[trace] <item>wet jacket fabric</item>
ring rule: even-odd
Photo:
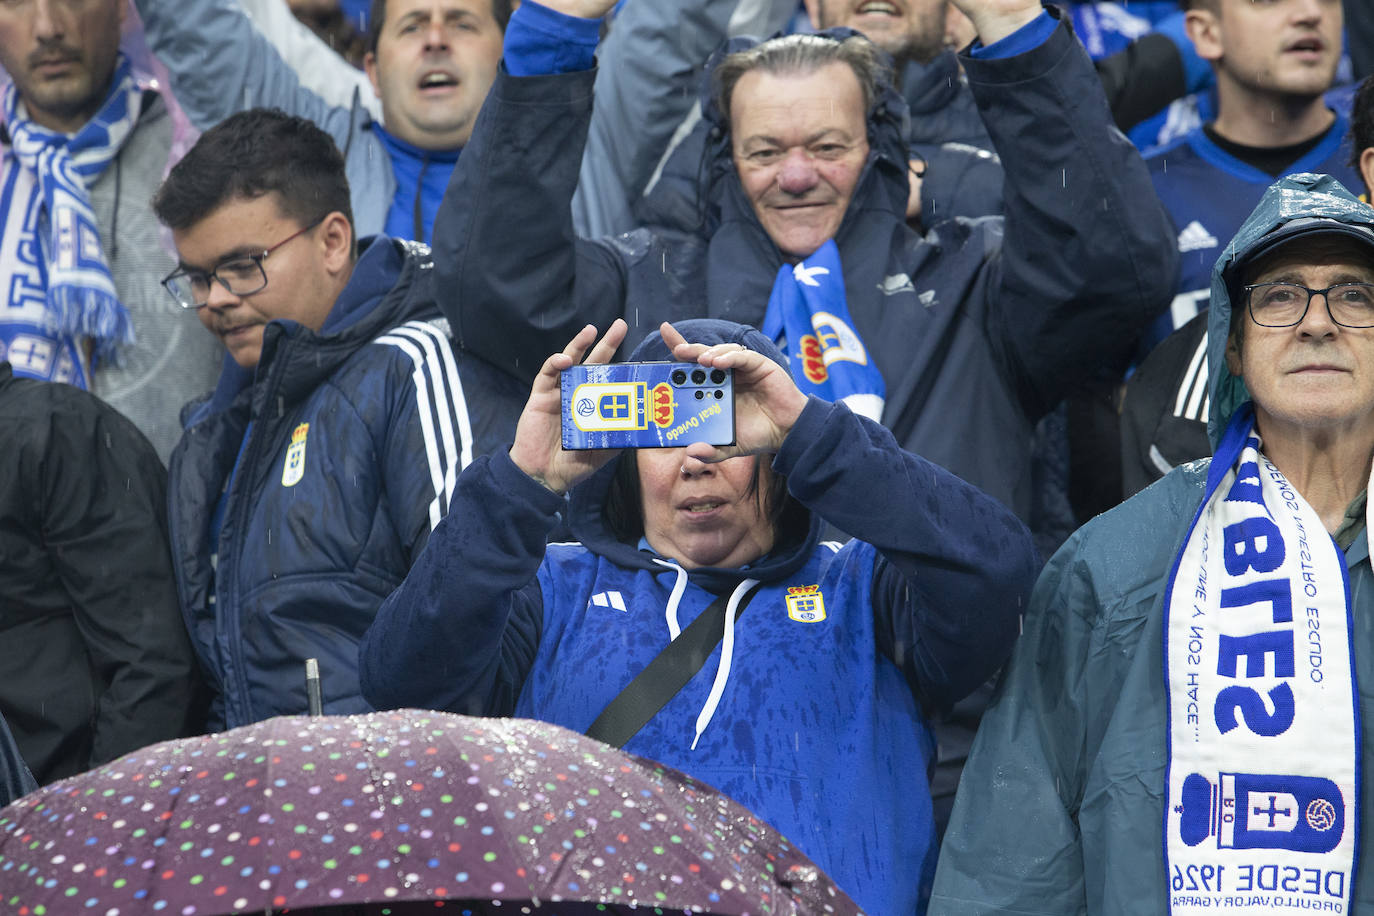
[[[509,439],[524,387],[452,349],[432,291],[432,264],[426,246],[380,237],[367,245],[320,334],[288,321],[269,322],[255,375],[228,361],[212,398],[188,406],[187,429],[172,458],[169,490],[178,590],[191,638],[215,692],[210,724],[220,729],[307,710],[303,664],[309,656],[320,660],[324,712],[344,714],[370,710],[359,694],[356,672],[357,643],[384,598],[401,580],[445,511],[456,474],[482,449]],[[217,540],[211,541],[222,493]]]
[[[18,798],[37,789],[38,785],[28,768],[10,731],[2,716],[0,716],[0,807],[6,806]]]
[[[772,463],[799,505],[783,515],[776,548],[745,568],[684,570],[646,546],[616,539],[602,510],[613,464],[572,491],[569,513],[578,543],[544,545],[565,502],[520,471],[504,452],[479,460],[458,480],[451,519],[441,523],[404,585],[389,598],[362,647],[361,666],[365,694],[380,707],[416,705],[475,714],[530,716],[584,732],[603,709],[671,640],[669,619],[686,626],[719,594],[730,594],[746,577],[763,583],[734,628],[731,661],[718,645],[695,676],[624,748],[682,769],[748,806],[796,843],[870,913],[913,913],[923,909],[934,852],[927,770],[934,761],[927,714],[946,709],[994,670],[1015,635],[1018,598],[1036,569],[1028,536],[1009,511],[927,461],[900,450],[888,432],[844,407],[811,399]],[[753,349],[772,348],[753,330],[712,339],[694,321],[686,336],[697,342],[742,339]],[[861,535],[843,546],[818,541],[821,519]],[[803,607],[791,594],[811,586],[819,603]],[[718,706],[710,706],[712,686],[726,677]]]
[[[909,107],[909,122],[906,135],[910,154],[924,162],[921,190],[921,222],[928,227],[952,217],[1002,216],[1004,206],[1002,165],[977,109],[976,102],[954,51],[945,51],[927,65],[908,63],[902,75],[902,95]]]
[[[944,220],[922,236],[905,226],[907,148],[902,133],[904,106],[894,90],[881,94],[868,120],[871,153],[837,237],[850,313],[888,387],[884,421],[902,446],[952,470],[1028,517],[1032,483],[1027,459],[1032,423],[1088,372],[1126,358],[1135,335],[1166,302],[1175,263],[1171,232],[1138,155],[1111,124],[1095,71],[1062,22],[1043,45],[1008,59],[961,58],[1007,173],[1006,219]],[[733,168],[727,135],[713,137],[707,182],[719,223],[708,239],[642,230],[598,241],[576,240],[568,211],[592,104],[593,71],[518,78],[499,73],[440,212],[435,255],[442,282],[455,290],[454,332],[463,346],[528,379],[588,321],[602,328],[619,315],[630,321],[629,346],[669,318],[717,317],[754,325],[761,323],[782,255],[757,222]]]
[[[88,393],[67,385],[14,377],[8,362],[0,364],[0,709],[32,771],[42,783],[73,775],[146,745],[195,733],[201,725],[196,664],[177,605],[165,510],[166,474],[150,443],[127,419]],[[0,740],[0,773],[4,773],[6,753]]]
[[[1167,734],[1162,631],[1167,578],[1204,496],[1209,459],[1185,464],[1123,504],[1088,523],[1052,558],[1036,585],[1019,643],[975,742],[942,849],[931,914],[1111,914],[1153,916],[1167,912],[1170,880],[1165,871],[1163,837]],[[1374,226],[1374,213],[1325,176],[1301,175],[1288,177],[1271,189],[1220,259],[1212,281],[1209,335],[1211,435],[1214,445],[1234,411],[1249,398],[1242,381],[1227,372],[1223,355],[1232,305],[1222,273],[1271,229],[1295,217],[1324,216]],[[1360,748],[1366,762],[1374,752],[1374,729],[1366,716],[1374,706],[1374,582],[1366,531],[1345,552],[1352,606],[1354,664],[1362,721]],[[1361,842],[1350,913],[1374,915],[1374,856],[1369,842]],[[1374,828],[1374,770],[1365,765],[1360,772],[1360,834],[1368,838]]]

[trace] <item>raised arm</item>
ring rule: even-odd
[[[580,241],[574,232],[571,205],[592,110],[596,19],[581,15],[610,7],[606,0],[586,5],[564,0],[555,9],[529,1],[515,11],[507,28],[504,61],[454,172],[434,227],[437,295],[461,345],[520,378],[532,381],[548,353],[559,351],[587,322],[605,328],[624,311],[625,281],[616,245]]]
[[[416,706],[476,715],[509,715],[537,652],[542,628],[542,594],[537,577],[548,537],[558,522],[566,490],[615,455],[614,451],[566,452],[561,449],[559,375],[591,348],[590,361],[605,362],[623,340],[625,325],[618,322],[594,348],[595,328],[588,327],[543,364],[521,416],[511,452],[477,458],[458,478],[447,514],[435,529],[404,581],[383,604],[360,645],[359,670],[363,696],[377,708]]]
[[[318,123],[345,149],[354,126],[350,109],[330,105],[303,86],[297,74],[250,19],[236,0],[136,0],[150,47],[168,69],[174,94],[194,126],[203,131],[232,114],[251,107],[276,107]]]
[[[326,104],[338,107],[350,107],[357,100],[376,121],[382,119],[380,102],[363,70],[353,66],[293,14],[286,0],[237,0],[259,31],[269,39],[280,56],[300,79],[303,87],[321,98]]]
[[[961,58],[989,133],[1005,167],[1005,234],[1000,256],[994,258],[983,295],[989,337],[1030,415],[1040,415],[1079,382],[1102,367],[1123,368],[1139,333],[1169,302],[1177,255],[1169,219],[1153,190],[1141,156],[1115,127],[1094,66],[1065,23],[1040,19],[1008,32],[1034,5],[1021,0],[956,0],[980,30],[983,44]]]
[[[675,3],[637,2],[626,3],[597,52],[596,100],[573,206],[574,223],[580,236],[595,238],[628,231],[636,225],[631,208],[641,195],[676,129],[694,106],[702,65],[726,38],[738,0],[679,0]]]

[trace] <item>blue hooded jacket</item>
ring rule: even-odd
[[[943,470],[898,448],[888,431],[843,407],[811,399],[772,462],[796,504],[780,516],[774,549],[743,568],[685,568],[635,539],[617,537],[603,510],[615,461],[574,489],[567,502],[521,472],[504,452],[477,460],[460,478],[449,518],[439,525],[406,581],[387,601],[363,642],[360,665],[364,695],[378,707],[421,706],[471,714],[529,716],[584,732],[612,699],[709,603],[754,579],[762,583],[749,606],[692,680],[624,748],[683,770],[742,802],[796,843],[869,913],[913,913],[923,908],[936,853],[927,780],[934,750],[926,716],[949,707],[997,668],[1015,636],[1017,612],[1036,564],[1026,531],[1007,509]],[[694,343],[737,342],[778,358],[776,349],[757,332],[728,322],[698,319],[677,326]],[[862,536],[841,546],[819,542],[820,519]],[[565,506],[578,543],[544,545]],[[650,359],[667,356],[663,343],[649,340],[634,355]]]

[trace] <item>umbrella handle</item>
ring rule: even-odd
[[[312,657],[305,660],[305,677],[309,716],[317,717],[322,715],[322,699],[319,668],[317,659]]]

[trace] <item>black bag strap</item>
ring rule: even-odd
[[[699,672],[714,649],[723,639],[726,610],[731,596],[727,593],[718,597],[642,670],[605,708],[588,729],[585,735],[620,749]],[[741,616],[759,588],[757,583],[742,595],[736,610],[736,621]]]

